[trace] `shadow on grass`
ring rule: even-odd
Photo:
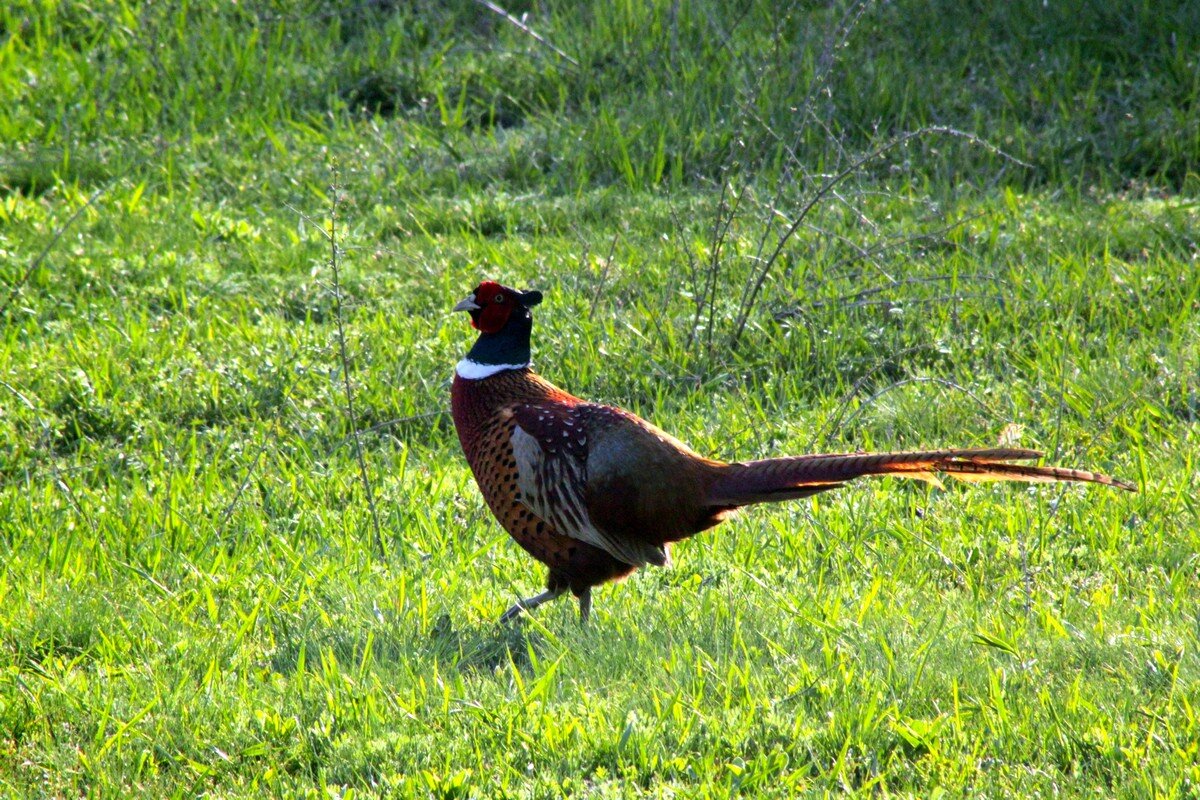
[[[444,658],[452,662],[463,672],[490,672],[510,663],[523,672],[531,671],[533,658],[539,655],[546,645],[546,638],[522,619],[510,624],[486,623],[455,629],[449,615],[443,614],[436,622],[429,636],[429,643],[439,659]]]
[[[368,647],[370,660],[382,664],[417,661],[448,663],[467,673],[492,672],[511,663],[523,672],[529,671],[547,645],[546,637],[523,622],[506,625],[491,622],[455,627],[448,614],[442,614],[425,636],[413,636],[410,631],[394,624],[374,630],[368,638],[363,632],[329,626],[311,627],[298,631],[282,631],[276,636],[279,644],[270,658],[270,669],[283,675],[291,675],[301,669],[319,668],[321,652],[330,652],[340,663],[362,663]]]

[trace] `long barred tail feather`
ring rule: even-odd
[[[770,459],[725,465],[709,490],[709,504],[716,506],[734,507],[756,503],[801,498],[834,488],[858,477],[883,475],[924,480],[940,485],[937,474],[945,474],[962,481],[1088,482],[1112,486],[1129,491],[1138,491],[1133,484],[1094,472],[1056,467],[1015,464],[1008,462],[1039,459],[1044,454],[1035,450],[1012,448],[994,448],[860,454],[826,454]]]

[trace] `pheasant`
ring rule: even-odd
[[[452,414],[459,440],[483,497],[496,518],[521,547],[550,569],[545,592],[517,602],[500,618],[504,623],[569,591],[578,599],[581,620],[589,619],[592,587],[623,578],[644,565],[668,566],[671,544],[713,527],[745,505],[810,497],[859,477],[881,475],[932,480],[937,472],[965,481],[1090,482],[1136,492],[1133,484],[1090,471],[1010,463],[1041,458],[1041,452],[1019,448],[953,449],[914,452],[822,454],[728,463],[703,457],[656,426],[621,408],[587,402],[563,391],[536,374],[531,367],[532,308],[543,300],[540,291],[520,291],[486,280],[453,309],[468,312],[480,337],[457,367],[451,390]]]

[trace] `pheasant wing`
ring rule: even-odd
[[[518,473],[517,482],[522,502],[558,532],[605,550],[618,559],[631,565],[642,566],[648,563],[662,565],[667,562],[667,553],[662,545],[623,535],[596,524],[589,507],[588,430],[585,405],[569,405],[561,403],[520,404],[512,409],[516,424],[512,436],[513,453]]]

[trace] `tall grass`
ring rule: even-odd
[[[162,142],[199,147],[228,135],[278,148],[288,128],[335,129],[362,115],[404,120],[436,134],[459,170],[479,146],[504,160],[505,142],[519,136],[521,154],[509,154],[537,170],[525,177],[560,193],[617,181],[632,190],[721,179],[731,166],[756,178],[779,169],[790,151],[815,173],[834,170],[846,151],[866,151],[882,139],[930,124],[959,128],[989,140],[1032,166],[1025,169],[962,142],[923,142],[905,152],[905,169],[941,185],[968,176],[1020,186],[1120,187],[1135,179],[1182,187],[1197,169],[1200,13],[1194,3],[1017,2],[1001,6],[952,3],[831,4],[695,3],[540,4],[529,20],[540,36],[574,60],[570,63],[480,4],[462,1],[445,4],[338,3],[236,4],[208,2],[62,4],[22,2],[5,7],[0,22],[7,39],[0,55],[0,130],[5,184],[30,189],[50,186],[54,175],[92,181],[132,164],[144,173],[158,166],[142,162]],[[489,171],[483,186],[507,185],[516,176]]]
[[[1195,4],[1018,4],[518,3],[504,8],[525,30],[481,3],[19,3],[0,7],[0,788],[2,796],[637,796],[648,795],[1191,796],[1197,783],[1197,424],[1200,414],[1200,273],[1197,262]],[[1138,496],[1075,488],[952,487],[944,492],[884,481],[750,514],[677,549],[677,564],[599,591],[592,627],[581,629],[567,605],[544,607],[521,627],[496,627],[498,613],[544,578],[492,520],[468,476],[446,413],[447,378],[472,334],[444,311],[484,275],[547,292],[536,318],[535,365],[579,395],[628,406],[715,457],[1013,441],[1139,482]],[[323,218],[337,206],[336,281]],[[375,533],[403,562],[372,557]],[[925,126],[941,131],[885,145]]]

